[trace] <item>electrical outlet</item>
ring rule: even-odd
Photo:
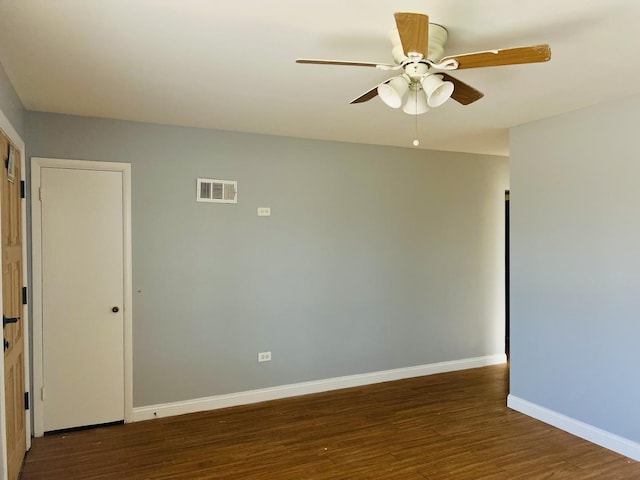
[[[262,352],[258,353],[258,363],[271,361],[271,352]]]
[[[270,216],[271,214],[270,207],[258,207],[257,210],[257,215],[260,216]]]

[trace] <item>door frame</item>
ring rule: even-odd
[[[25,156],[25,143],[4,113],[0,109],[0,130],[20,152],[21,168],[21,181],[25,181],[25,167],[26,163]],[[6,426],[4,374],[0,376],[0,466],[3,478],[7,478]],[[24,358],[24,364],[25,392],[30,392],[30,339],[29,324],[30,317],[29,304],[23,305],[22,318],[23,322]],[[22,258],[23,282],[28,288],[27,247],[27,221],[26,202],[21,202],[22,214]],[[31,446],[31,434],[32,428],[30,410],[25,410],[25,423],[26,449],[29,450]],[[4,356],[0,354],[0,370],[4,372]],[[0,275],[0,304],[2,304],[2,275]]]
[[[33,390],[34,436],[38,437],[44,435],[44,404],[42,399],[43,377],[43,330],[42,299],[42,239],[40,198],[41,168],[54,168],[109,171],[122,172],[123,176],[123,246],[124,266],[124,410],[124,420],[127,424],[132,421],[133,403],[132,305],[132,247],[131,224],[131,164],[125,163],[31,157],[32,250],[32,264],[33,344]]]
[[[510,359],[510,190],[505,190],[505,206],[504,210],[505,216],[505,295],[505,352],[508,362]]]

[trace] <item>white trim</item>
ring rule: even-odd
[[[7,470],[5,397],[4,374],[0,377],[0,457],[2,478],[6,478],[8,474]],[[21,180],[24,180],[26,160],[25,143],[3,112],[0,109],[0,129],[19,150],[21,159]],[[29,310],[26,304],[23,308],[22,319],[23,323],[24,355],[24,367],[25,391],[29,393],[30,385],[30,362],[29,339]],[[28,273],[27,262],[27,240],[26,217],[26,200],[22,205],[22,231],[23,253],[23,286],[27,286]],[[30,450],[32,428],[30,411],[25,409],[25,423],[26,449]],[[4,373],[4,356],[0,354],[0,370]],[[2,285],[0,276],[0,305],[2,302]]]
[[[223,408],[309,394],[403,379],[499,364],[506,363],[506,354],[498,354],[489,356],[437,363],[419,366],[355,375],[339,377],[322,380],[280,386],[182,401],[133,408],[133,421],[139,421]]]
[[[566,416],[541,406],[522,399],[516,396],[509,394],[507,398],[507,406],[512,409],[584,439],[625,456],[634,460],[640,461],[640,444],[585,423]]]
[[[27,304],[23,306],[23,317],[24,321],[23,326],[24,347],[25,381],[25,392],[28,392],[31,405],[26,413],[26,421],[25,425],[26,435],[26,446],[27,452],[31,447],[32,428],[31,421],[32,402],[31,399],[32,395],[30,391],[31,385],[31,365],[30,342],[31,335],[30,328],[30,321],[31,315],[29,307],[31,294],[31,287],[28,283],[28,254],[27,241],[28,237],[27,222],[26,175],[26,160],[24,144],[21,150],[21,181],[25,181],[25,199],[21,203],[22,227],[22,278],[23,286],[27,288]]]
[[[43,384],[42,331],[42,296],[41,215],[39,193],[41,178],[41,167],[112,171],[123,172],[123,216],[124,228],[123,232],[124,252],[124,387],[124,422],[132,422],[133,400],[133,363],[132,340],[132,247],[131,224],[131,163],[105,162],[32,157],[31,162],[32,245],[32,295],[33,328],[33,377],[34,393],[33,397],[34,427],[34,436],[38,437],[44,434],[42,391]]]

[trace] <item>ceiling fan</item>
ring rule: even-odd
[[[405,113],[416,115],[424,113],[431,107],[441,106],[450,97],[462,105],[468,105],[482,98],[484,94],[446,72],[472,68],[543,62],[551,60],[550,46],[545,44],[531,46],[484,51],[458,55],[444,56],[444,46],[448,37],[448,31],[441,25],[430,23],[427,15],[416,13],[398,12],[394,14],[397,30],[391,31],[392,53],[394,64],[367,62],[312,59],[298,58],[295,63],[373,67],[387,71],[401,71],[403,72],[383,82],[351,101],[351,104],[366,102],[379,95],[384,103],[393,108],[402,108]]]

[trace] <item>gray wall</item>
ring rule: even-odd
[[[504,349],[503,194],[508,185],[508,158],[294,139],[34,113],[27,115],[29,155],[132,163],[133,181],[134,375],[134,406],[140,406],[348,375],[502,353]],[[238,205],[196,204],[195,178],[200,177],[238,180]],[[257,365],[256,353],[273,351],[273,362]],[[256,207],[271,206],[272,217],[257,218]]]
[[[0,66],[0,109],[24,141],[24,124],[25,110],[17,94],[1,63]]]
[[[511,132],[511,384],[512,395],[640,443],[638,368],[640,364],[640,224],[638,209],[640,203],[640,146],[637,129],[640,119],[640,96],[616,104],[599,106],[515,128]]]

